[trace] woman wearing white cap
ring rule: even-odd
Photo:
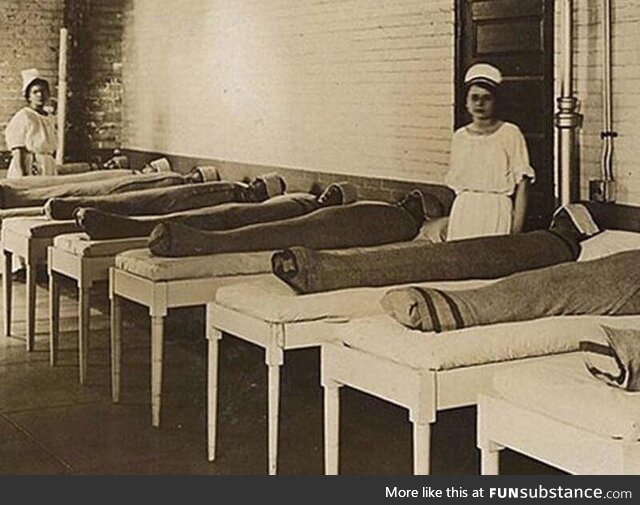
[[[56,126],[55,119],[47,110],[50,92],[49,83],[41,77],[37,69],[30,69],[22,72],[23,86],[22,90],[28,105],[16,113],[9,122],[5,131],[6,146],[12,151],[12,157],[7,175],[8,178],[16,178],[29,175],[56,175],[56,166],[54,156],[57,146]]]
[[[466,98],[466,108],[472,119],[471,123],[459,129],[453,134],[450,169],[445,181],[456,193],[448,226],[447,241],[490,235],[503,235],[522,231],[525,216],[528,184],[535,179],[535,173],[530,165],[526,142],[518,126],[501,120],[496,116],[497,97],[502,78],[500,71],[492,65],[481,63],[471,66],[465,76]]]

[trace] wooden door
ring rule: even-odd
[[[554,111],[553,40],[553,0],[456,0],[456,128],[470,121],[466,112],[463,79],[467,68],[475,62],[488,62],[498,67],[503,72],[504,80],[500,106],[502,118],[518,125],[525,135],[532,165],[536,171],[537,181],[531,187],[527,217],[527,229],[547,227],[554,208],[554,168],[553,164],[554,140],[553,115]]]

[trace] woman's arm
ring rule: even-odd
[[[28,158],[26,155],[26,149],[23,147],[18,147],[13,149],[12,150],[12,157],[16,162],[17,166],[20,167],[21,172],[24,177],[30,175],[30,167],[27,167],[27,162]]]
[[[512,233],[518,233],[522,231],[526,214],[528,194],[528,189],[530,182],[526,176],[516,186],[515,192],[513,213],[512,228]]]

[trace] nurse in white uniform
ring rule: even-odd
[[[7,146],[12,152],[12,157],[6,178],[15,178],[32,175],[55,175],[57,171],[54,156],[57,146],[56,122],[54,116],[47,111],[50,92],[49,83],[41,77],[37,69],[30,69],[22,72],[23,82],[23,93],[28,105],[15,114],[9,122],[5,131],[5,138]]]
[[[496,103],[502,76],[498,69],[486,63],[479,63],[471,67],[465,75],[466,97],[466,107],[472,122],[454,132],[452,143],[450,168],[445,181],[456,193],[450,216],[447,235],[447,241],[492,235],[503,235],[522,231],[526,210],[528,186],[535,178],[535,173],[530,165],[526,142],[517,125],[496,118]]]

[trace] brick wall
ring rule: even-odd
[[[386,1],[362,0],[310,2],[295,0],[272,0],[268,2],[213,0],[135,0],[126,11],[124,41],[124,140],[126,147],[262,165],[421,181],[440,181],[447,169],[449,144],[453,123],[453,51],[454,14],[451,0],[406,0]]]
[[[42,0],[35,2],[24,0],[1,0],[0,6],[0,151],[5,151],[4,130],[8,121],[25,103],[21,90],[22,86],[21,70],[34,67],[38,68],[43,76],[50,81],[54,93],[57,80],[59,33],[62,21],[65,0]]]
[[[124,0],[42,0],[35,2],[24,0],[1,0],[0,5],[0,120],[0,168],[8,163],[3,133],[8,119],[25,104],[21,94],[20,70],[36,66],[52,85],[52,93],[56,95],[59,41],[59,29],[67,25],[72,36],[69,53],[69,83],[67,152],[75,158],[86,158],[91,149],[117,147],[121,144],[122,62],[122,37]]]

